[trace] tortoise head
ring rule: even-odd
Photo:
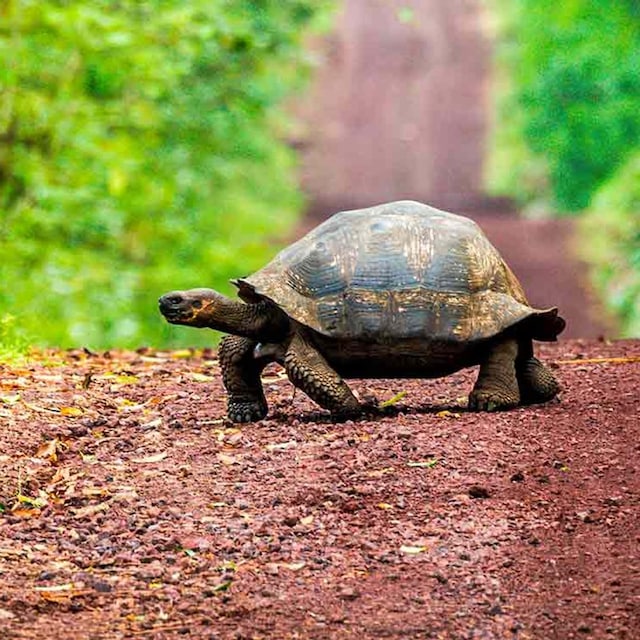
[[[225,309],[233,302],[221,294],[211,289],[201,288],[182,291],[172,291],[159,298],[159,309],[169,323],[198,327],[209,327],[216,328],[219,323],[217,320],[224,317]]]

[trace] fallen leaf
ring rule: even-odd
[[[392,467],[387,467],[377,470],[371,470],[366,472],[367,477],[379,478],[385,475],[391,474],[395,472],[395,469]]]
[[[10,405],[17,403],[20,399],[21,398],[20,394],[12,394],[14,395],[0,396],[0,402]]]
[[[192,372],[194,373],[191,373],[191,377],[194,381],[199,382],[209,382],[214,380],[215,378],[212,376],[196,372]]]
[[[134,375],[124,374],[120,374],[115,376],[115,380],[117,384],[123,385],[132,384],[136,384],[139,382],[139,378]]]
[[[377,507],[384,510],[389,510],[394,508],[393,505],[392,505],[388,503],[382,502],[377,504]]]
[[[37,586],[33,589],[38,592],[52,592],[50,593],[59,592],[66,592],[71,591],[75,588],[73,583],[64,583],[66,584],[39,587]]]
[[[437,411],[436,416],[442,418],[459,418],[461,414],[456,412],[453,412],[448,410],[444,410],[439,412],[438,413]]]
[[[435,458],[424,461],[411,461],[406,464],[410,467],[425,468],[431,468],[435,467],[438,463],[438,459]]]
[[[12,516],[26,519],[35,517],[40,515],[40,509],[32,509],[16,508],[11,510],[11,514]]]
[[[403,553],[408,554],[418,554],[423,552],[428,548],[425,546],[410,546],[404,545],[400,547],[400,551]]]
[[[395,395],[391,398],[379,404],[379,408],[384,408],[392,406],[396,404],[407,395],[407,391],[402,391]]]
[[[308,515],[310,516],[306,516],[300,519],[300,523],[303,525],[308,525],[312,523],[314,519],[314,516],[312,515]]]
[[[110,506],[108,502],[104,502],[94,505],[90,505],[72,510],[75,517],[80,518],[88,517],[100,512],[108,510]]]
[[[270,444],[266,445],[266,450],[273,451],[284,450],[296,447],[298,444],[296,440],[292,440],[286,442]]]
[[[235,464],[239,464],[240,462],[238,458],[231,455],[225,454],[220,452],[217,457],[220,462],[226,466],[229,466]]]
[[[212,590],[214,592],[222,592],[227,591],[232,584],[232,580],[226,580],[214,586]]]
[[[290,570],[293,571],[298,571],[304,567],[305,565],[306,567],[306,562],[298,562],[296,563],[284,563],[280,564],[280,566]]]
[[[69,417],[75,417],[83,415],[84,411],[80,408],[76,407],[66,406],[60,408],[59,411],[61,415]]]
[[[52,439],[41,444],[33,457],[47,459],[51,462],[57,462],[58,458],[58,452],[64,450],[65,446],[59,439]]]
[[[159,462],[165,459],[169,454],[165,451],[159,453],[141,458],[132,458],[130,462],[146,464],[149,463],[154,463]]]
[[[177,350],[173,351],[169,354],[172,359],[187,359],[192,357],[197,354],[195,354],[194,350],[188,349],[181,350]]]
[[[140,425],[140,428],[142,428],[146,430],[154,429],[162,424],[162,420],[161,418],[157,418],[157,419],[151,421]]]

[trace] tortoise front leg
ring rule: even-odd
[[[520,401],[520,395],[516,372],[515,362],[518,355],[518,342],[514,339],[505,339],[494,346],[489,352],[485,360],[481,363],[478,378],[469,398],[469,409],[473,411],[492,411],[506,409],[517,406]]]
[[[292,340],[284,356],[284,366],[291,382],[303,391],[319,405],[335,414],[344,414],[357,413],[361,412],[361,406],[346,383],[330,366],[323,356],[310,344],[298,334]]]
[[[260,378],[261,372],[271,359],[267,358],[255,358],[254,353],[257,342],[248,338],[236,336],[226,336],[220,343],[218,354],[224,385],[228,394],[228,418],[235,423],[240,423],[256,421],[267,416],[268,408]]]

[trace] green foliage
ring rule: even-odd
[[[278,105],[299,86],[309,65],[301,43],[305,34],[327,11],[327,0],[190,0],[94,1],[6,0],[0,6],[0,305],[20,318],[21,325],[41,343],[58,345],[119,346],[198,344],[212,341],[213,335],[168,327],[157,314],[156,298],[168,289],[198,286],[225,288],[228,277],[247,274],[266,260],[291,225],[302,203],[294,178],[294,157],[283,141],[287,123]]]
[[[493,0],[502,22],[502,43],[499,48],[500,78],[505,89],[498,112],[495,147],[489,180],[493,190],[514,196],[522,202],[548,201],[565,210],[579,210],[588,206],[594,193],[640,144],[640,11],[635,0],[607,3],[597,0],[519,0]]]
[[[636,153],[596,194],[592,208],[581,222],[582,243],[585,258],[593,264],[593,280],[611,309],[620,318],[622,335],[640,337],[640,153]]]
[[[30,345],[23,329],[19,326],[15,317],[8,314],[0,316],[0,362],[14,359],[26,354]]]

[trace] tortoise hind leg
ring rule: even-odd
[[[533,356],[533,349],[531,341],[520,345],[520,352],[516,364],[516,372],[521,398],[521,403],[526,404],[542,403],[553,399],[559,392],[560,386],[555,377],[548,368]]]
[[[345,382],[330,366],[322,355],[300,335],[295,335],[292,340],[284,357],[284,366],[291,382],[303,391],[313,400],[322,407],[329,410],[334,414],[343,415],[361,412],[361,405]]]
[[[267,358],[256,359],[254,352],[257,342],[248,338],[236,336],[226,336],[220,343],[218,353],[223,382],[228,394],[228,418],[235,423],[242,423],[260,420],[267,415],[268,408],[260,378],[261,372],[271,359]]]
[[[473,411],[492,411],[506,409],[517,406],[520,402],[520,395],[516,373],[515,361],[518,354],[518,342],[514,339],[506,339],[496,344],[490,351],[485,359],[481,364],[477,381],[469,397],[469,409]]]

